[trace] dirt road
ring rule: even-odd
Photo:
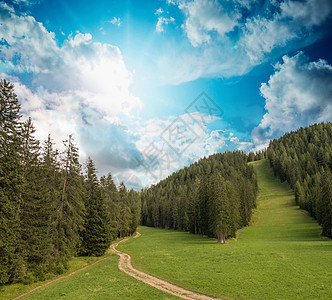
[[[202,299],[200,300],[216,299],[210,297],[193,292],[184,289],[180,287],[174,285],[168,282],[155,277],[140,271],[134,268],[131,264],[131,258],[129,254],[123,253],[116,249],[117,245],[129,239],[126,238],[118,242],[111,245],[111,250],[115,253],[120,256],[120,258],[118,266],[120,270],[133,277],[160,290],[179,297],[183,299]],[[140,233],[137,232],[136,236],[134,238],[140,237]]]

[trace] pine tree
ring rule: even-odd
[[[327,171],[323,173],[322,180],[322,191],[320,199],[318,206],[319,217],[319,221],[322,226],[322,235],[332,238],[332,175],[330,171]]]
[[[56,226],[57,236],[55,246],[55,250],[59,255],[59,262],[66,269],[68,261],[76,252],[80,241],[79,232],[82,228],[84,207],[83,196],[83,188],[82,186],[83,182],[81,174],[81,166],[78,160],[79,156],[78,153],[78,149],[73,143],[72,135],[68,140],[64,141],[65,148],[62,160],[62,186],[60,200],[57,210]]]
[[[44,182],[41,176],[43,176],[41,164],[39,159],[40,151],[39,141],[33,136],[35,130],[30,117],[23,125],[22,131],[23,141],[23,154],[22,158],[23,168],[23,177],[24,185],[21,194],[22,199],[21,222],[21,228],[22,238],[21,245],[22,251],[27,262],[28,268],[36,276],[40,279],[44,279],[44,275],[48,270],[50,263],[50,252],[51,248],[50,229],[50,204],[43,193],[43,186]]]
[[[20,131],[20,125],[19,121],[22,116],[19,114],[20,106],[12,84],[2,79],[0,82],[0,254],[0,284],[14,281],[23,276],[24,268],[23,258],[20,252],[19,246],[19,242],[21,238],[20,225],[21,198],[20,196],[23,182],[22,175],[22,167],[20,157],[22,154],[22,137]]]
[[[119,207],[120,200],[120,196],[115,184],[114,183],[111,173],[108,173],[107,177],[103,175],[100,179],[100,183],[102,190],[102,197],[104,198],[107,212],[109,216],[110,224],[110,235],[112,240],[116,239],[118,235],[118,229],[119,225],[118,224],[120,217],[120,205]]]
[[[119,229],[119,237],[121,238],[130,234],[130,223],[131,215],[130,208],[128,200],[128,193],[126,188],[123,182],[121,182],[119,187],[120,201],[119,206],[120,210]]]
[[[94,164],[90,157],[89,157],[86,164],[86,174],[85,178],[86,198],[85,204],[86,206],[86,212],[84,220],[84,229],[82,233],[82,254],[90,256],[99,256],[103,255],[109,246],[111,241],[109,216],[106,210],[105,200],[102,196],[102,192],[96,173],[96,169]]]
[[[41,170],[42,178],[41,189],[44,200],[46,206],[49,211],[49,232],[51,243],[51,251],[50,249],[51,260],[50,264],[53,269],[56,269],[60,259],[60,255],[58,245],[58,238],[57,224],[59,217],[59,210],[61,198],[62,185],[62,181],[60,168],[59,155],[58,151],[53,149],[54,145],[52,141],[50,134],[45,142],[44,140],[43,146],[41,164]]]
[[[128,198],[130,206],[131,215],[131,219],[129,227],[129,234],[132,235],[136,231],[138,224],[139,226],[141,215],[141,203],[140,199],[139,194],[132,189],[131,189],[128,194]]]

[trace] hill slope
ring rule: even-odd
[[[281,184],[273,175],[267,160],[252,163],[257,172],[259,188],[258,208],[254,215],[252,226],[241,229],[237,240],[230,240],[228,245],[220,245],[213,239],[178,231],[144,227],[140,227],[141,237],[127,242],[117,248],[132,255],[132,263],[134,267],[187,289],[212,296],[235,299],[332,299],[331,271],[332,259],[332,240],[323,240],[320,236],[320,227],[305,211],[298,209],[295,205],[293,193],[286,184]],[[116,269],[117,261],[113,257],[96,265],[87,271],[78,273],[69,278],[42,289],[23,299],[57,299],[61,297],[65,299],[104,299],[110,297],[117,299],[133,299],[172,298],[172,296],[158,291],[135,280]]]
[[[295,192],[295,198],[298,205],[309,212],[318,222],[322,227],[322,234],[328,237],[332,238],[332,143],[332,123],[315,124],[305,128],[301,128],[294,132],[287,133],[277,140],[271,141],[267,151],[269,160],[275,175],[279,177],[281,181],[287,181]]]
[[[258,201],[258,209],[254,216],[254,225],[240,230],[238,240],[233,240],[224,246],[218,245],[215,240],[182,232],[143,227],[139,229],[143,236],[118,247],[131,255],[134,267],[188,289],[213,296],[247,299],[298,299],[309,298],[332,299],[331,271],[332,259],[332,241],[320,239],[320,226],[304,211],[299,209],[295,204],[293,193],[286,184],[281,184],[273,175],[267,160],[252,163],[257,172],[260,195]]]

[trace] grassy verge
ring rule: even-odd
[[[0,289],[0,300],[12,299],[30,290],[47,282],[55,279],[69,274],[76,270],[80,269],[102,258],[99,257],[75,257],[69,262],[69,266],[68,270],[64,273],[58,276],[52,276],[46,280],[29,284],[25,284],[19,283],[9,285],[1,286]],[[103,257],[110,256],[108,254]]]
[[[67,277],[40,289],[22,298],[27,300],[58,299],[98,299],[102,300],[107,299],[172,299],[177,298],[157,290],[125,274],[118,270],[118,255],[108,253],[105,256],[107,259],[100,262],[71,276]],[[9,285],[0,290],[0,299],[12,299],[21,294],[43,284],[48,281],[44,281],[28,285],[18,284]],[[60,276],[68,274],[87,265],[101,258],[76,257],[70,263],[70,268],[67,273]],[[57,277],[51,278],[56,279]]]
[[[320,228],[316,223],[305,211],[298,209],[295,205],[293,192],[289,188],[287,184],[281,184],[274,178],[266,160],[253,163],[258,175],[260,195],[258,201],[258,207],[251,226],[240,230],[238,239],[230,241],[228,245],[218,245],[215,240],[182,232],[143,227],[139,227],[142,237],[122,244],[118,248],[132,255],[132,262],[134,267],[190,290],[214,296],[238,299],[332,299],[332,240],[325,240],[320,237]]]

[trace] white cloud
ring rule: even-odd
[[[260,89],[262,95],[266,100],[265,108],[267,112],[263,117],[259,126],[254,129],[252,136],[256,147],[261,148],[268,143],[269,139],[277,138],[286,132],[310,125],[316,122],[332,121],[332,66],[328,64],[325,60],[320,60],[313,62],[309,62],[307,57],[301,51],[293,57],[283,56],[283,63],[275,65],[276,71],[270,78],[267,84],[263,83]]]
[[[284,47],[288,42],[302,38],[308,35],[313,26],[321,25],[328,17],[332,10],[332,2],[324,0],[307,0],[303,2],[287,0],[282,2],[275,13],[271,16],[269,14],[261,16],[255,16],[247,20],[243,28],[244,35],[240,40],[241,46],[245,48],[248,55],[253,64],[256,64],[263,60],[267,54],[277,48]]]
[[[273,60],[280,54],[311,44],[320,37],[320,33],[326,20],[331,16],[332,4],[331,0],[309,0],[297,1],[293,0],[277,1],[267,1],[263,6],[258,4],[258,1],[243,0],[231,1],[199,0],[183,0],[179,1],[172,1],[184,15],[182,27],[188,39],[179,41],[167,54],[157,58],[156,78],[161,82],[169,84],[178,84],[202,77],[209,77],[228,78],[234,76],[240,76],[247,73],[254,67],[264,62]]]
[[[113,17],[113,19],[108,22],[114,25],[119,26],[121,25],[121,21],[120,17],[116,18],[117,17]]]
[[[170,5],[176,5],[176,4],[175,0],[166,0],[167,4]]]
[[[88,44],[86,43],[92,39],[92,38],[91,34],[87,33],[88,34],[83,34],[78,32],[74,37],[70,36],[69,40],[68,38],[68,43],[69,43],[71,47],[75,47],[80,45],[81,44]]]
[[[175,23],[175,19],[172,17],[168,18],[162,17],[158,17],[158,21],[156,25],[156,32],[165,32],[164,25],[168,25],[170,23]]]
[[[234,2],[239,4],[239,5],[248,9],[252,6],[252,4],[256,3],[258,1],[256,0],[234,0]]]
[[[329,1],[323,0],[307,0],[303,2],[297,1],[292,1],[288,0],[280,4],[281,14],[282,18],[289,18],[293,21],[306,27],[307,28],[317,25],[319,25],[326,20],[332,9],[332,2],[328,0]]]
[[[82,154],[82,158],[90,155],[95,159],[97,166],[102,172],[115,171],[128,168],[133,166],[132,153],[138,152],[134,142],[135,138],[124,124],[131,122],[132,114],[136,114],[143,106],[141,100],[129,91],[132,80],[132,73],[127,69],[119,48],[110,44],[95,42],[90,34],[77,33],[68,37],[60,48],[57,44],[54,33],[48,32],[42,24],[38,22],[31,16],[24,14],[16,14],[13,10],[2,6],[2,11],[0,15],[0,39],[7,41],[0,45],[0,59],[4,62],[11,61],[12,73],[20,75],[20,72],[29,72],[33,83],[28,87],[15,77],[2,74],[2,78],[7,78],[14,83],[16,92],[22,104],[22,111],[25,116],[31,116],[37,129],[36,136],[43,141],[50,133],[60,149],[62,142],[69,134],[73,134]]]
[[[137,169],[140,178],[146,177],[146,183],[150,184],[155,183],[166,177],[173,172],[190,164],[205,156],[208,156],[217,152],[221,152],[226,149],[248,149],[251,145],[250,143],[240,142],[238,138],[234,136],[231,131],[221,130],[215,130],[209,131],[206,124],[212,122],[219,118],[200,113],[201,117],[196,114],[184,114],[177,117],[171,117],[167,120],[153,119],[147,121],[138,129],[139,135],[136,145],[142,154],[141,158],[142,164],[141,168]]]
[[[160,8],[156,10],[155,15],[160,15],[164,12],[162,8]]]
[[[5,61],[14,61],[19,71],[28,71],[36,73],[47,73],[58,64],[60,59],[59,50],[56,44],[54,32],[48,32],[43,25],[35,20],[32,16],[24,15],[19,16],[15,14],[13,8],[2,7],[2,11],[0,15],[0,22],[2,25],[0,28],[0,38],[7,43],[1,46],[1,59]]]
[[[195,0],[191,2],[187,1],[179,4],[179,8],[183,11],[186,16],[186,20],[183,26],[188,38],[193,46],[196,47],[204,43],[209,43],[212,37],[211,34],[215,32],[222,37],[228,32],[233,31],[234,27],[238,25],[239,13],[235,11],[231,12],[226,12],[225,10],[219,2],[215,0]]]
[[[17,4],[22,5],[22,4],[26,6],[31,6],[37,4],[41,3],[40,2],[40,0],[12,0],[12,2]]]
[[[23,15],[19,16],[7,10],[0,16],[0,20],[5,26],[0,27],[0,36],[7,42],[0,46],[1,52],[0,58],[4,61],[13,61],[17,71],[28,71],[34,73],[34,82],[39,85],[43,85],[47,90],[60,92],[69,91],[79,99],[84,104],[97,110],[110,119],[117,120],[116,116],[120,113],[130,114],[132,110],[142,107],[142,102],[128,90],[132,80],[132,73],[128,71],[118,47],[108,44],[93,41],[90,33],[83,34],[79,32],[65,40],[61,48],[57,45],[54,33],[48,32],[42,24],[38,22],[31,16]]]
[[[245,34],[240,42],[245,49],[251,61],[255,64],[264,58],[266,53],[269,53],[277,47],[285,46],[287,42],[293,39],[298,37],[296,31],[292,30],[288,25],[278,21],[278,19],[269,20],[269,19],[259,17],[257,18],[254,17],[247,22],[245,26]]]

